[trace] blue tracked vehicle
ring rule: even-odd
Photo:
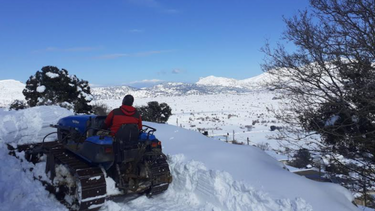
[[[35,163],[46,157],[46,172],[49,177],[48,181],[38,178],[46,187],[59,200],[71,210],[98,210],[108,197],[105,177],[111,177],[115,182],[121,196],[127,196],[137,194],[145,194],[149,196],[161,193],[167,189],[172,180],[166,156],[162,152],[161,142],[154,135],[155,129],[146,125],[139,132],[136,125],[128,124],[122,126],[114,137],[110,135],[110,131],[100,129],[104,122],[106,116],[84,115],[76,115],[60,119],[56,125],[58,140],[51,142],[45,142],[33,144],[19,146],[15,149],[10,146],[10,153],[16,155],[15,151],[24,151],[26,160]]]

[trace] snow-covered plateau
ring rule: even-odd
[[[95,99],[92,103],[106,104],[111,109],[120,106],[124,94],[131,94],[135,95],[135,106],[145,105],[151,101],[166,102],[172,109],[172,115],[166,124],[144,123],[157,129],[156,136],[162,143],[164,153],[167,154],[173,181],[166,192],[152,198],[142,196],[130,201],[107,201],[101,210],[110,211],[146,210],[155,211],[164,210],[168,211],[181,210],[213,210],[292,211],[331,211],[362,210],[351,203],[353,196],[348,190],[336,184],[315,182],[288,171],[288,167],[277,161],[288,156],[276,153],[287,144],[271,138],[278,132],[269,130],[273,126],[282,127],[281,123],[268,112],[268,108],[280,108],[281,100],[276,97],[276,93],[260,88],[257,84],[269,80],[263,75],[239,81],[211,76],[202,79],[195,84],[171,83],[158,85],[145,89],[137,89],[125,86],[121,87],[99,87],[92,90]],[[15,145],[42,141],[45,135],[56,130],[48,126],[55,123],[61,118],[72,114],[72,112],[56,106],[41,106],[18,111],[10,111],[6,109],[14,99],[24,100],[22,93],[25,84],[12,80],[0,81],[0,108],[0,124],[0,158],[2,162],[0,169],[0,211],[17,210],[68,210],[33,177],[45,177],[44,170],[45,162],[34,165],[9,155],[6,144]],[[113,190],[113,180],[107,179],[108,194]],[[46,141],[53,141],[56,137],[50,136]],[[234,141],[243,145],[229,144]],[[201,135],[204,130],[209,136]]]
[[[230,144],[207,137],[199,133],[179,127],[167,124],[144,123],[157,129],[156,136],[162,141],[164,153],[168,154],[168,160],[174,180],[167,191],[152,198],[142,196],[131,201],[125,202],[108,200],[100,210],[120,211],[133,210],[247,210],[261,211],[263,210],[294,211],[306,210],[331,211],[359,210],[351,203],[352,197],[350,192],[340,186],[335,184],[315,182],[289,172],[276,160],[256,147]],[[49,133],[52,129],[47,126],[55,123],[60,118],[72,114],[71,112],[61,108],[52,106],[42,106],[19,111],[0,111],[0,158],[2,162],[0,170],[0,210],[67,210],[54,197],[47,192],[39,181],[35,181],[33,177],[41,174],[38,167],[9,155],[6,144],[16,145],[22,143],[40,142],[45,134]],[[32,168],[37,170],[28,171]]]

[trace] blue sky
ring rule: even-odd
[[[40,0],[36,1],[28,0],[0,0],[0,79],[14,79],[24,82],[44,66],[51,65],[66,69],[73,74],[96,85],[120,85],[143,81],[161,81],[196,82],[201,77],[212,75],[240,79],[252,77],[262,73],[260,66],[265,55],[259,51],[268,39],[272,45],[278,42],[285,28],[282,16],[289,17],[308,7],[308,0],[122,0],[118,1],[90,0]]]

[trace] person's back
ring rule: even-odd
[[[134,101],[134,99],[132,95],[126,95],[123,100],[122,104],[123,105],[118,108],[111,111],[108,115],[104,123],[104,128],[110,128],[112,135],[115,135],[119,129],[123,124],[135,124],[137,125],[139,130],[143,129],[142,128],[142,123],[141,116],[137,110],[132,106]]]

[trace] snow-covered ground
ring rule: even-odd
[[[270,131],[270,126],[281,126],[280,124],[267,109],[273,107],[278,108],[281,100],[275,99],[275,92],[259,91],[254,91],[249,93],[239,94],[198,95],[187,96],[144,98],[136,98],[134,104],[137,106],[145,105],[150,101],[158,101],[159,103],[166,102],[172,109],[172,116],[168,119],[168,124],[177,126],[196,131],[207,131],[209,136],[217,140],[230,141],[234,140],[246,144],[248,139],[250,145],[261,145],[275,150],[280,149],[280,142],[269,137],[276,134],[276,131]],[[106,100],[97,102],[106,104],[112,109],[121,105],[122,100]]]
[[[150,199],[143,196],[129,202],[107,201],[102,210],[118,211],[137,210],[233,210],[278,210],[282,211],[297,210],[337,211],[358,210],[351,202],[352,196],[346,189],[334,184],[315,182],[289,172],[276,160],[256,147],[228,144],[187,129],[169,124],[144,123],[157,128],[156,136],[162,141],[164,151],[168,156],[168,160],[173,177],[173,181],[168,190],[162,194]],[[0,158],[2,162],[0,169],[0,210],[66,210],[54,197],[49,194],[39,182],[33,180],[33,175],[41,172],[37,171],[31,172],[23,169],[38,168],[27,162],[23,162],[9,155],[5,143],[15,145],[20,143],[39,142],[45,134],[52,131],[47,125],[56,123],[58,119],[71,114],[68,110],[57,107],[42,106],[20,111],[0,111]],[[205,111],[227,111],[225,106],[216,108],[212,107]],[[184,116],[185,112],[181,112],[181,118]],[[228,112],[238,112],[229,109]],[[194,106],[194,102],[188,105]]]

